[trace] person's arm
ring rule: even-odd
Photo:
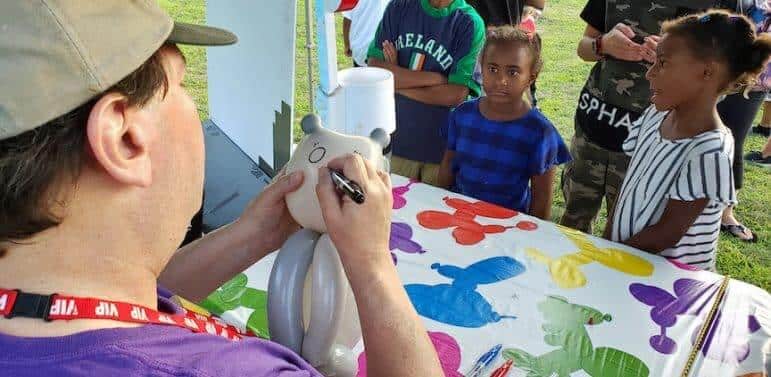
[[[544,118],[541,122],[542,134],[537,137],[538,142],[528,154],[527,168],[523,173],[530,177],[531,202],[527,210],[529,214],[547,221],[551,221],[551,208],[553,197],[553,185],[557,166],[569,162],[572,158],[568,149],[556,128],[551,122]]]
[[[345,55],[351,58],[352,54],[350,42],[350,33],[351,21],[348,17],[344,16],[343,19],[343,36]]]
[[[456,153],[452,150],[446,149],[442,161],[439,168],[438,177],[438,185],[443,188],[448,189],[452,187],[454,183],[455,178],[452,169],[452,162]]]
[[[601,35],[601,32],[592,26],[588,24],[585,29],[584,34],[582,38],[579,42],[577,50],[577,55],[583,60],[588,62],[592,62],[600,60],[600,56],[596,54],[595,49],[595,39]]]
[[[577,51],[579,57],[586,61],[596,61],[605,55],[621,60],[630,61],[638,61],[642,60],[650,55],[647,45],[641,45],[632,41],[635,35],[634,30],[626,24],[618,23],[610,32],[601,35],[599,30],[587,24],[583,38],[580,40]],[[595,44],[600,43],[600,54],[595,53]],[[601,42],[596,39],[601,37]]]
[[[457,148],[458,128],[458,124],[456,118],[459,109],[453,109],[450,113],[447,119],[446,136],[446,143],[444,155],[439,167],[437,182],[439,186],[449,190],[455,184],[455,173],[453,170],[453,164]]]
[[[615,12],[615,8],[607,9],[606,0],[588,0],[580,15],[581,19],[587,24],[585,31],[578,44],[577,51],[578,56],[585,61],[592,62],[600,60],[604,56],[609,56],[620,60],[639,61],[643,59],[644,47],[630,40],[635,37],[635,32],[630,26],[620,23],[612,27],[606,24],[606,13]],[[595,45],[600,45],[600,54],[595,53]],[[597,44],[596,39],[601,37],[601,42]]]
[[[405,292],[390,255],[388,247],[392,201],[390,178],[387,173],[376,171],[372,165],[358,155],[352,154],[329,162],[329,168],[341,170],[349,178],[359,183],[368,196],[364,204],[355,204],[348,196],[341,197],[332,184],[327,168],[322,168],[319,173],[319,183],[316,189],[323,215],[330,237],[337,248],[343,266],[352,288],[357,307],[365,347],[367,351],[367,375],[371,377],[395,376],[416,377],[439,377],[444,376],[436,351],[428,336],[427,331]]]
[[[734,184],[730,174],[732,167],[732,159],[729,153],[719,151],[711,153],[701,154],[691,157],[681,169],[678,177],[671,186],[667,196],[668,200],[661,218],[657,223],[647,227],[623,242],[628,245],[651,252],[656,253],[674,246],[683,236],[710,202],[718,203],[724,206],[728,206],[737,204]]]
[[[546,0],[527,0],[524,2],[526,6],[530,6],[539,10],[543,11],[545,8]]]
[[[454,84],[444,84],[442,85],[416,88],[402,89],[397,91],[399,94],[425,104],[449,107],[455,107],[464,101],[469,96],[469,88],[465,86]]]
[[[454,103],[459,97],[461,101],[471,94],[475,97],[481,95],[481,88],[480,83],[473,79],[473,74],[479,58],[480,52],[484,44],[486,27],[480,17],[470,17],[470,22],[466,27],[460,30],[453,36],[454,40],[453,54],[456,58],[449,68],[448,80],[448,84],[454,84],[465,88],[462,92],[458,87],[444,98],[450,101],[442,101],[446,106],[449,102],[450,107],[456,105],[460,102]],[[424,93],[428,95],[441,95],[441,93]]]
[[[393,43],[400,34],[400,28],[402,24],[401,15],[403,10],[399,8],[402,2],[391,1],[386,8],[377,30],[374,38],[367,51],[367,62],[368,66],[383,68],[392,72],[394,76],[395,89],[422,87],[446,84],[448,79],[440,73],[432,72],[413,71],[399,66],[398,59],[398,53]]]
[[[182,248],[176,252],[158,278],[161,285],[182,297],[195,302],[201,301],[220,286],[271,252],[280,248],[287,238],[300,228],[289,215],[284,198],[288,193],[298,189],[303,180],[301,171],[291,175],[283,176],[270,185],[254,200],[248,206],[238,220]]]
[[[426,87],[442,85],[447,83],[447,78],[440,73],[435,72],[415,71],[401,67],[397,64],[387,62],[377,58],[370,57],[367,64],[372,67],[377,67],[386,69],[392,72],[394,76],[395,90]]]
[[[629,246],[645,251],[653,253],[658,253],[674,246],[684,235],[697,218],[703,211],[709,202],[708,198],[704,198],[693,201],[682,201],[669,199],[661,219],[657,223],[647,227],[642,230],[623,243]]]
[[[577,49],[577,54],[582,60],[591,62],[599,60],[600,56],[596,55],[594,49],[594,39],[598,37],[602,34],[607,31],[605,24],[606,22],[606,0],[588,0],[580,14],[580,18],[587,24],[583,36],[579,41]]]
[[[556,169],[556,167],[552,167],[542,174],[531,177],[531,186],[532,198],[528,214],[550,222],[551,216],[551,209],[553,193],[553,185]]]

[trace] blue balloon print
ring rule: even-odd
[[[515,316],[503,316],[493,311],[492,306],[475,288],[480,284],[491,284],[511,278],[524,272],[525,268],[522,264],[512,258],[503,256],[486,259],[471,265],[465,268],[449,265],[432,264],[430,268],[436,270],[441,275],[454,280],[451,284],[428,285],[422,284],[411,284],[405,285],[405,289],[413,304],[419,314],[437,321],[455,326],[471,328],[478,328],[505,318],[515,319]]]

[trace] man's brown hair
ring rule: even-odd
[[[163,66],[163,59],[159,50],[137,69],[105,92],[66,114],[60,116],[35,129],[5,140],[0,140],[0,203],[0,251],[7,242],[19,242],[61,223],[63,214],[56,210],[64,206],[72,185],[80,174],[84,162],[88,156],[86,125],[93,106],[104,93],[116,92],[126,96],[128,106],[144,106],[158,94],[164,95],[168,89],[168,79]]]

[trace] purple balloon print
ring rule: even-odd
[[[397,258],[393,251],[397,249],[407,253],[416,254],[421,254],[426,252],[420,244],[412,240],[413,232],[411,227],[407,223],[393,222],[391,225],[391,231],[389,243],[389,249],[392,251],[391,254],[395,265],[397,262]]]
[[[748,317],[747,322],[727,320],[721,321],[723,315],[722,311],[717,313],[712,326],[708,331],[704,344],[701,351],[704,356],[710,359],[732,364],[737,364],[746,360],[750,353],[750,346],[747,340],[750,334],[754,333],[760,329],[760,324],[755,316],[751,315]],[[696,330],[692,336],[692,343],[695,343],[698,333]]]
[[[673,287],[674,296],[662,288],[636,283],[630,285],[629,291],[637,300],[651,307],[650,316],[654,323],[660,326],[660,334],[651,336],[649,342],[652,348],[661,354],[673,354],[677,349],[677,343],[667,335],[667,329],[676,325],[679,316],[688,315],[699,315],[705,307],[709,304],[719,288],[717,284],[686,278],[675,280]],[[721,321],[724,312],[719,311],[716,315],[712,326],[709,330],[701,351],[708,358],[728,363],[739,363],[743,361],[749,356],[750,350],[748,342],[749,335],[759,330],[760,326],[756,318],[752,315],[748,316],[747,322],[737,321]],[[701,324],[693,334],[691,342],[695,343]]]
[[[697,314],[716,292],[718,286],[697,280],[684,278],[675,281],[674,286],[675,297],[664,289],[652,286],[636,283],[629,286],[630,293],[639,301],[651,307],[650,316],[654,323],[660,326],[660,334],[650,337],[650,344],[653,349],[663,354],[673,354],[677,347],[675,340],[667,336],[667,329],[675,325],[679,316],[687,314]]]

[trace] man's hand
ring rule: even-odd
[[[239,219],[182,248],[176,253],[158,278],[160,284],[183,297],[196,302],[202,300],[227,281],[256,262],[269,253],[281,247],[288,237],[299,228],[289,214],[285,201],[285,195],[298,189],[303,181],[302,171],[287,175],[279,174],[276,179],[255,199],[246,208]]]
[[[634,29],[620,22],[609,32],[602,36],[602,53],[606,54],[621,60],[632,61],[639,61],[643,59],[642,46],[632,41],[635,35]]]
[[[373,271],[392,265],[388,247],[392,204],[390,177],[385,173],[377,170],[367,161],[358,154],[352,154],[329,161],[328,168],[342,171],[345,176],[358,184],[365,193],[365,202],[357,205],[349,196],[339,194],[333,184],[327,167],[322,167],[319,172],[319,182],[316,189],[325,223],[330,237],[337,248],[342,262],[353,285],[357,280],[350,275],[360,272],[367,276]]]
[[[396,48],[391,41],[385,40],[382,45],[384,57],[386,62],[393,64],[398,65],[398,53]]]
[[[364,203],[357,204],[347,196],[341,196],[332,183],[328,168],[321,168],[319,172],[319,183],[316,190],[328,232],[337,249],[353,291],[359,316],[364,344],[368,352],[367,375],[371,377],[395,376],[414,377],[439,377],[444,375],[436,352],[418,315],[408,297],[391,258],[388,247],[392,201],[390,178],[387,173],[378,171],[367,161],[357,154],[351,154],[328,162],[328,167],[342,172],[348,178],[359,184],[366,196]]]
[[[642,51],[643,59],[651,63],[655,63],[656,59],[656,52],[658,44],[660,40],[660,37],[656,35],[650,35],[644,39],[644,43],[642,46]]]
[[[246,229],[253,235],[255,250],[259,252],[269,252],[279,249],[290,235],[298,230],[299,226],[290,215],[285,200],[286,195],[298,189],[304,180],[301,170],[288,175],[281,173],[258,197],[251,201],[237,221],[236,226]]]

